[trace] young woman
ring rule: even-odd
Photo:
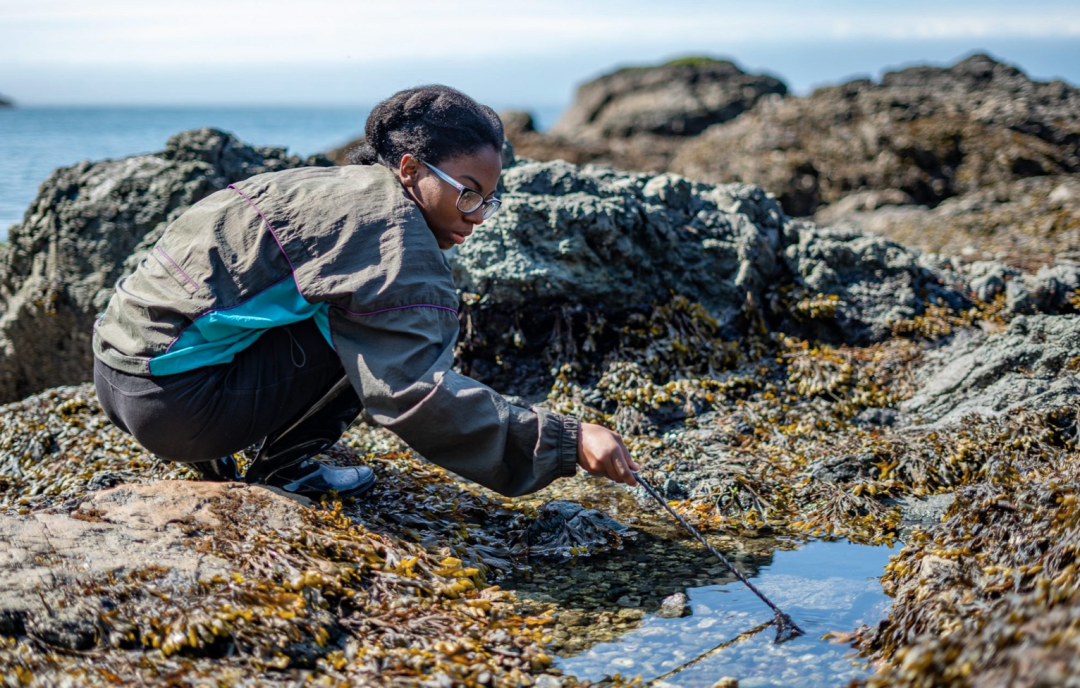
[[[365,126],[366,143],[349,167],[301,168],[255,176],[208,196],[175,220],[133,274],[122,279],[94,330],[95,382],[100,402],[110,420],[160,457],[191,464],[206,480],[245,480],[308,495],[361,493],[375,480],[369,467],[335,467],[316,460],[363,410],[430,461],[508,496],[535,491],[581,466],[588,472],[632,485],[635,465],[617,433],[542,409],[514,407],[493,390],[452,370],[453,351],[458,331],[457,297],[443,250],[464,242],[475,228],[499,209],[495,191],[501,172],[502,124],[493,110],[448,87],[428,86],[399,92],[374,108]],[[242,479],[231,454],[258,445],[260,450]]]

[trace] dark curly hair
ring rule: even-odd
[[[349,152],[349,161],[354,164],[382,164],[394,169],[404,154],[408,153],[433,164],[462,155],[472,154],[487,145],[501,152],[504,139],[504,130],[500,119],[492,108],[478,103],[464,93],[443,85],[426,85],[400,91],[375,106],[368,117],[365,128],[365,141]]]

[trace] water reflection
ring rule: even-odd
[[[771,618],[771,612],[744,586],[736,582],[687,588],[692,615],[668,620],[648,613],[638,626],[612,641],[602,642],[574,656],[560,658],[556,664],[568,675],[595,680],[618,673],[627,676],[639,675],[658,686],[710,686],[722,676],[735,676],[742,688],[761,686],[835,686],[870,673],[855,662],[848,647],[819,639],[829,631],[849,631],[865,623],[871,625],[884,617],[890,603],[877,580],[888,561],[889,548],[859,546],[844,542],[812,542],[794,551],[774,551],[771,562],[760,566],[753,582],[808,633],[777,647],[771,627],[754,629]]]

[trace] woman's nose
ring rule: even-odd
[[[483,223],[485,219],[483,216],[482,208],[478,208],[478,209],[470,213],[464,215],[465,220],[475,226],[478,226]]]

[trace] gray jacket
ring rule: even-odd
[[[408,198],[395,175],[381,165],[294,169],[255,176],[206,197],[175,220],[133,274],[120,280],[107,309],[96,321],[93,342],[95,356],[112,368],[132,374],[150,375],[153,360],[163,357],[194,321],[246,306],[255,297],[291,278],[305,303],[318,304],[328,321],[331,340],[369,415],[427,459],[473,481],[508,495],[520,495],[541,489],[557,477],[575,474],[580,421],[539,408],[525,409],[510,404],[497,392],[452,370],[454,346],[458,332],[457,296],[447,261],[416,205]]]

